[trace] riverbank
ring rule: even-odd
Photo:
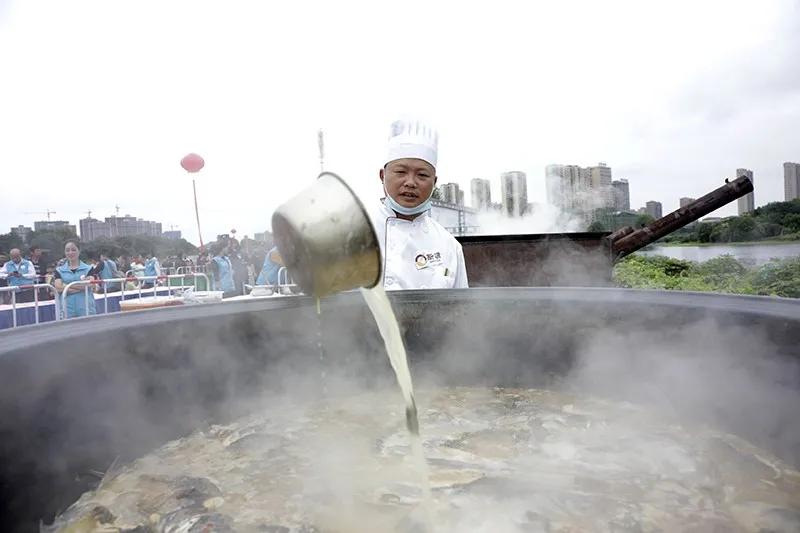
[[[726,246],[743,246],[766,245],[783,245],[800,243],[800,234],[794,234],[787,236],[792,238],[773,239],[769,239],[754,241],[726,242],[699,242],[695,241],[681,242],[658,242],[650,246],[671,247],[690,247],[694,246],[701,247]]]
[[[613,273],[613,280],[619,287],[632,288],[659,289],[761,295],[800,298],[800,257],[793,257],[770,261],[760,266],[750,267],[728,254],[701,262],[677,259],[659,255],[640,255],[634,254],[617,263]]]

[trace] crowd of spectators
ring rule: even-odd
[[[160,282],[149,279],[138,279],[182,272],[205,272],[213,284],[211,289],[224,291],[224,297],[244,294],[244,285],[275,285],[278,281],[278,271],[283,264],[277,249],[246,240],[243,246],[234,236],[222,236],[194,257],[181,254],[170,256],[161,260],[153,254],[119,255],[113,257],[101,252],[90,251],[82,254],[77,241],[72,240],[67,242],[63,251],[42,250],[39,246],[30,247],[25,253],[16,247],[5,254],[0,251],[0,287],[20,287],[14,291],[16,303],[34,302],[34,290],[38,291],[38,301],[53,300],[55,291],[46,287],[32,288],[34,284],[49,285],[59,292],[63,291],[64,265],[69,265],[69,274],[81,272],[77,279],[90,280],[108,280],[124,278],[126,281],[108,281],[105,289],[109,292],[119,291],[123,282],[126,289],[151,288]],[[12,300],[12,290],[0,291],[0,304],[9,304]]]

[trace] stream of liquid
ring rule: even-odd
[[[321,381],[320,385],[323,396],[327,396],[328,392],[327,385],[327,376],[325,356],[324,346],[322,332],[321,307],[319,298],[316,298],[317,325],[316,330],[316,342],[321,371],[320,379]]]
[[[423,510],[428,531],[433,530],[433,508],[428,467],[425,457],[419,430],[418,414],[407,356],[398,324],[390,302],[383,288],[378,285],[371,289],[361,289],[362,294],[377,324],[385,345],[390,362],[393,369],[405,403],[406,426],[408,430],[413,459],[414,463],[420,474],[423,494]]]

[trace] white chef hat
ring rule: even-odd
[[[435,168],[437,164],[438,142],[438,132],[432,127],[419,120],[411,119],[401,119],[393,122],[390,129],[387,154],[385,164],[398,159],[407,158],[414,158],[423,160],[429,163]]]

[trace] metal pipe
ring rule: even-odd
[[[34,288],[33,290],[34,298],[34,306],[35,324],[39,325],[39,305],[38,288]]]
[[[753,191],[753,185],[749,178],[742,176],[709,193],[689,204],[659,219],[645,227],[614,240],[609,239],[615,259],[619,259],[636,251],[666,235],[673,232],[731,202]],[[611,236],[617,235],[619,231]]]
[[[17,291],[15,287],[15,290],[11,292],[12,302],[12,327],[15,328],[17,327],[17,310],[16,293]]]
[[[196,219],[198,231],[198,235],[200,243],[200,249],[201,253],[204,249],[204,246],[200,227],[199,212],[197,199],[195,179],[193,178],[192,182],[193,188],[194,203],[195,209]]]

